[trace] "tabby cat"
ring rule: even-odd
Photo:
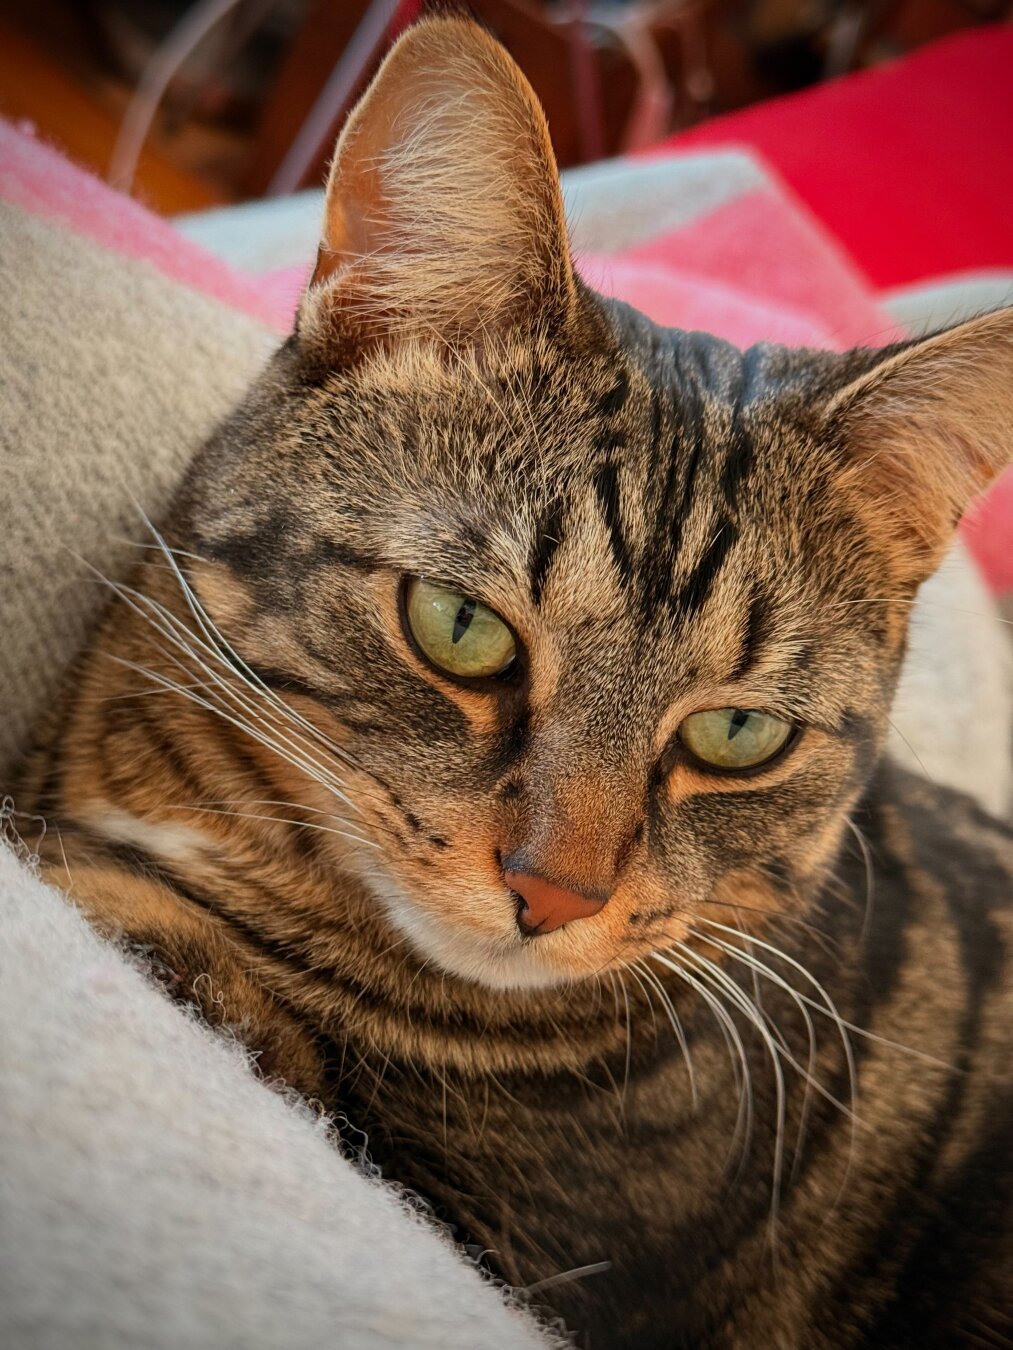
[[[585,1348],[1009,1345],[1012,1195],[1008,966],[1013,840],[966,799],[904,775],[880,757],[913,592],[938,564],[962,510],[1009,458],[1013,419],[1013,310],[919,341],[841,355],[758,346],[744,353],[709,335],[668,330],[590,291],[573,272],[546,123],[528,85],[500,46],[468,20],[443,16],[408,30],[342,133],[328,184],[322,246],[293,334],[194,463],[169,518],[77,668],[59,727],[29,764],[23,796],[51,820],[48,872],[104,931],[143,947],[175,993],[240,1031],[262,1066],[350,1121],[384,1174],[416,1190],[493,1271],[564,1322]]]

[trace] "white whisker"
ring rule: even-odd
[[[286,705],[258,687],[251,690],[255,698],[245,696],[235,687],[236,667],[220,650],[210,647],[198,638],[174,615],[157,601],[131,587],[107,581],[125,603],[149,623],[211,679],[219,694],[231,700],[236,710],[269,726],[271,733],[298,751],[301,757],[311,760],[329,781],[327,785],[352,809],[359,809],[340,789],[334,773],[313,754],[313,745],[299,730],[290,728],[288,734],[265,716],[264,702],[290,722],[298,721]],[[228,680],[201,657],[201,650],[208,652],[230,674]],[[180,669],[188,670],[178,659],[169,657]],[[161,622],[145,611],[144,606],[153,610]],[[249,684],[240,674],[240,679],[247,688]]]
[[[739,1093],[737,1116],[730,1147],[729,1157],[733,1153],[741,1134],[740,1162],[744,1160],[752,1134],[754,1120],[751,1076],[746,1051],[737,1027],[722,1003],[713,993],[669,954],[661,952],[652,952],[649,957],[687,984],[702,998],[716,1020],[726,1045]]]
[[[866,940],[871,917],[874,894],[874,874],[870,848],[862,833],[849,817],[845,815],[845,823],[851,831],[858,843],[862,852],[866,879],[866,892],[864,913],[860,935],[862,942]]]
[[[195,705],[213,713],[303,772],[309,778],[330,791],[343,800],[348,800],[327,777],[323,766],[302,760],[300,756],[286,749],[285,745],[234,714],[232,710],[196,692],[187,686],[179,685],[168,677],[136,663],[109,653],[103,653],[106,658],[123,667],[131,670],[167,690],[171,690]]]
[[[718,993],[722,993],[742,1012],[750,1024],[758,1031],[770,1062],[775,1082],[775,1134],[769,1230],[772,1244],[776,1246],[776,1233],[780,1204],[781,1181],[783,1176],[784,1138],[786,1115],[786,1091],[780,1050],[770,1031],[766,1017],[755,1006],[744,991],[716,964],[682,942],[673,944],[685,958],[694,963],[702,979],[706,979]]]
[[[696,1083],[690,1051],[683,1027],[668,993],[661,981],[645,964],[638,960],[631,963],[630,969],[638,969],[658,995],[659,999],[672,1027],[673,1032],[686,1064],[690,1088],[691,1103],[694,1110],[697,1108],[698,1102]]]
[[[850,1113],[857,1118],[857,1105],[858,1101],[857,1076],[853,1050],[848,1034],[850,1027],[844,1020],[826,989],[805,966],[772,944],[752,935],[708,919],[701,919],[708,928],[712,928],[734,937],[740,937],[752,947],[759,947],[797,971],[815,990],[823,1004],[810,999],[792,987],[762,962],[757,961],[756,969],[776,982],[780,982],[793,998],[819,1011],[830,1018],[837,1029],[845,1056],[849,1078],[849,1089],[851,1101]],[[747,954],[734,947],[733,952],[745,958]],[[750,959],[757,959],[750,954]]]
[[[191,805],[172,805],[167,809],[191,811],[268,822],[291,825],[304,829],[310,829],[336,835],[373,848],[377,847],[374,841],[368,840],[360,834],[323,825],[318,823],[260,813],[246,812],[230,809]]]

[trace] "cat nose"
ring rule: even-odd
[[[504,874],[505,883],[521,897],[523,904],[518,913],[517,921],[522,933],[528,936],[540,935],[555,930],[569,922],[594,915],[604,907],[605,900],[559,886],[535,874],[506,870]]]

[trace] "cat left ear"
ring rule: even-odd
[[[917,584],[930,575],[943,557],[958,521],[970,503],[1013,458],[1013,309],[1005,309],[979,318],[896,351],[835,395],[826,411],[826,429],[840,447],[846,463],[841,485],[889,548],[900,580]]]
[[[431,337],[451,345],[482,344],[500,328],[542,317],[572,303],[574,288],[559,181],[544,115],[530,86],[505,50],[477,24],[455,16],[427,19],[407,30],[394,46],[340,135],[327,186],[322,240],[314,275],[302,303],[297,329],[300,341],[335,365],[347,364],[371,344]]]

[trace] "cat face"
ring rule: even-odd
[[[345,816],[356,838],[328,837],[335,867],[362,877],[391,922],[424,958],[457,975],[498,987],[542,986],[590,977],[692,935],[701,918],[753,925],[791,905],[830,866],[881,744],[913,589],[936,561],[957,510],[988,474],[990,429],[974,419],[968,346],[1010,360],[1010,323],[893,352],[833,356],[760,347],[744,354],[713,338],[664,330],[582,288],[570,268],[551,154],[532,94],[493,42],[471,25],[444,19],[413,30],[395,50],[343,136],[332,173],[321,258],[294,337],[198,462],[187,487],[184,524],[196,591],[237,655],[309,720],[331,747],[327,786],[297,762],[278,762],[292,800]],[[911,400],[927,387],[952,391],[941,436]],[[925,421],[920,458],[895,453]],[[952,416],[959,416],[966,452],[952,455]]]

